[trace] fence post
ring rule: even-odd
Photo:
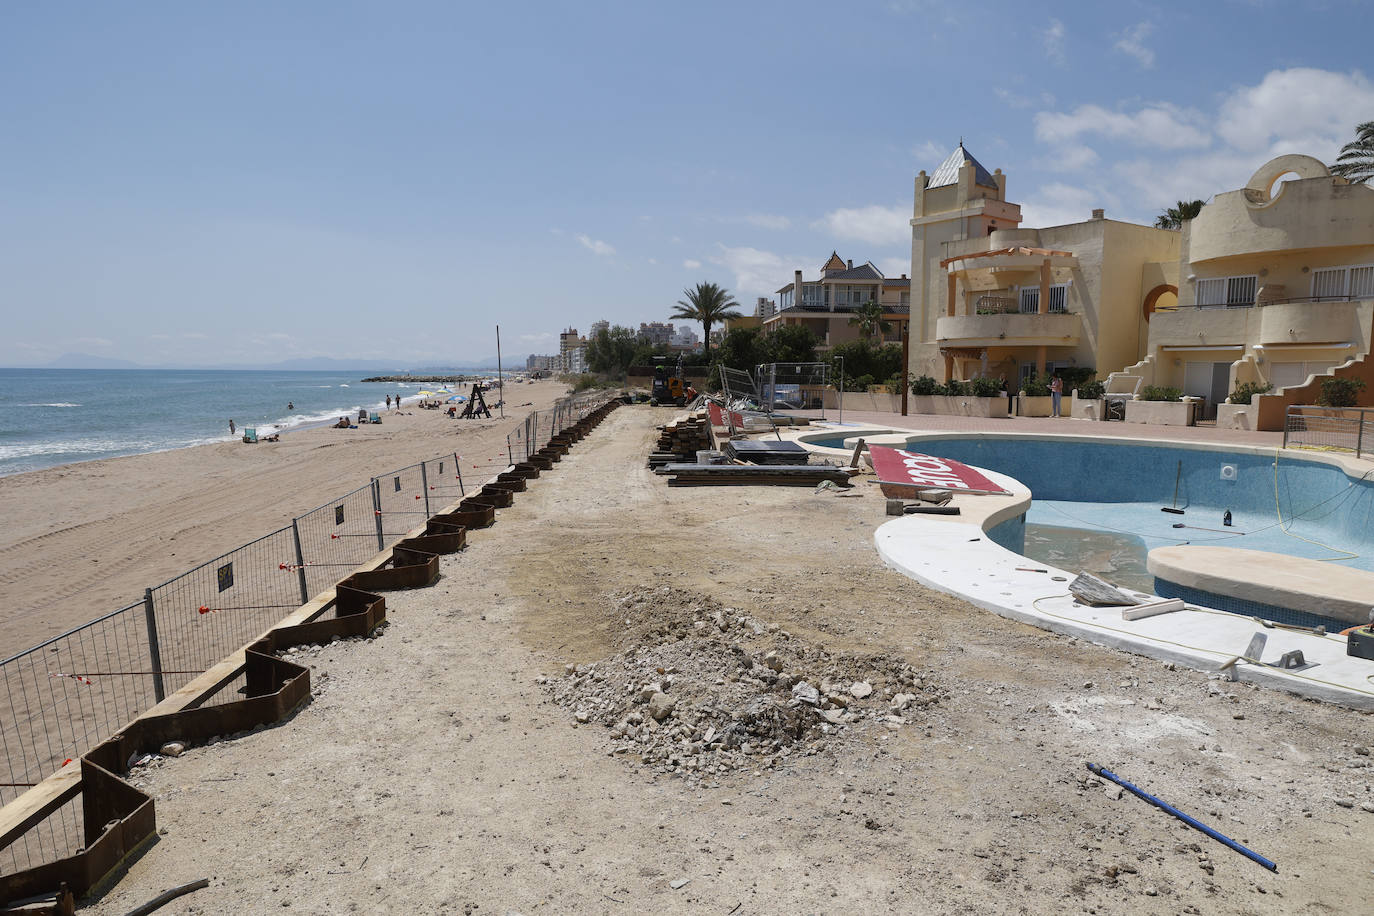
[[[1286,449],[1288,446],[1288,439],[1290,426],[1291,406],[1285,410],[1285,420],[1283,434],[1282,447]]]
[[[374,515],[376,522],[376,528],[378,548],[379,552],[385,549],[385,545],[383,523],[383,519],[381,511],[380,490],[379,479],[375,477],[371,479],[371,485],[374,508]]]
[[[151,588],[145,588],[144,604],[149,653],[155,698],[158,703],[164,700],[166,696],[157,626],[154,607],[154,600]]]
[[[465,490],[462,478],[461,465],[458,454],[455,451],[454,455],[455,467],[460,488],[460,498],[465,496]]]
[[[421,461],[420,467],[422,482],[422,491],[424,495],[424,501],[426,520],[431,516],[430,504],[429,489],[427,482],[427,475],[426,462]]]
[[[301,539],[298,526],[298,519],[293,517],[292,528],[301,598],[301,604],[309,602],[309,594]]]
[[[1358,418],[1357,440],[1355,449],[1357,459],[1361,458],[1362,454],[1362,443],[1365,424],[1365,412],[1360,410]]]

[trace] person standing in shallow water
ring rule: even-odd
[[[232,419],[229,420],[229,425],[231,436],[236,434],[235,421]]]
[[[1052,400],[1052,416],[1056,418],[1061,417],[1061,406],[1063,386],[1063,380],[1056,375],[1051,379],[1050,388]]]
[[[390,409],[392,402],[391,395],[387,394],[385,399],[386,407]]]

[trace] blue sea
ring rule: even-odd
[[[233,420],[237,429],[274,427],[282,432],[333,421],[359,409],[384,410],[386,395],[412,398],[436,386],[426,383],[363,383],[364,372],[192,370],[102,370],[0,369],[0,477],[72,463],[231,440],[228,421]],[[454,370],[469,375],[486,375],[487,369]]]

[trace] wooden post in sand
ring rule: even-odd
[[[144,600],[147,638],[155,698],[159,702],[163,701],[166,696],[162,670],[162,665],[152,589],[146,587]]]

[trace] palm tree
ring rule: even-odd
[[[1335,163],[1330,166],[1331,174],[1346,178],[1353,183],[1362,183],[1374,178],[1374,120],[1356,125],[1356,139],[1344,145]]]
[[[848,322],[850,326],[858,326],[862,335],[866,338],[873,338],[891,331],[892,325],[883,318],[883,307],[876,302],[869,300],[855,312]]]
[[[1201,199],[1191,201],[1179,201],[1176,206],[1167,208],[1156,218],[1155,227],[1166,229],[1180,229],[1185,221],[1196,218],[1205,203]]]
[[[713,283],[707,282],[697,284],[694,289],[684,289],[685,301],[679,300],[677,309],[668,317],[676,319],[684,319],[701,322],[705,344],[705,354],[709,356],[710,344],[710,333],[713,325],[729,319],[741,317],[741,313],[732,309],[738,305],[730,296],[727,290]]]

